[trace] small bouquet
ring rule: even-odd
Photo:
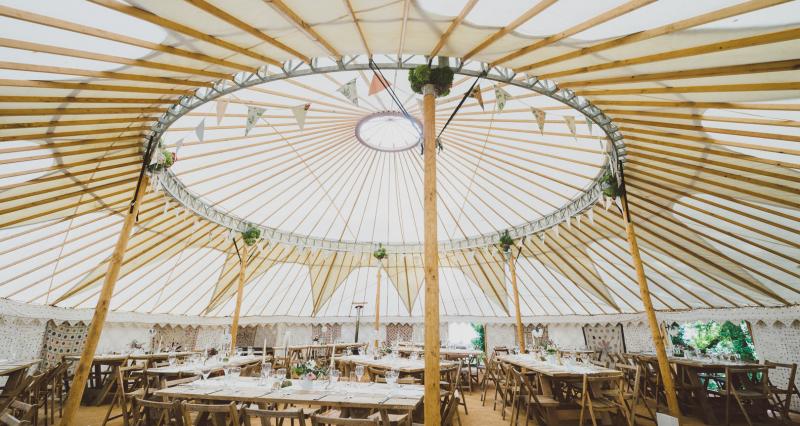
[[[292,368],[292,372],[295,377],[305,380],[313,381],[323,377],[327,375],[327,371],[325,368],[321,368],[317,366],[315,360],[310,360],[305,363],[296,365]]]

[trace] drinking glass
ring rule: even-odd
[[[285,368],[280,368],[278,369],[277,370],[277,377],[281,379],[282,380],[286,379],[287,371],[287,369]]]
[[[364,366],[362,365],[357,365],[355,369],[355,373],[358,382],[361,382],[362,378],[364,374]]]
[[[177,358],[176,354],[172,351],[170,351],[167,358],[169,366],[175,366],[177,362]]]
[[[386,383],[393,387],[397,382],[399,375],[399,373],[395,370],[388,370],[385,374]]]
[[[240,377],[241,373],[241,368],[239,367],[230,367],[229,372],[231,379],[235,381],[236,380]]]
[[[208,379],[212,371],[212,369],[210,365],[205,363],[201,365],[200,369],[203,379],[205,383]]]
[[[272,367],[272,363],[270,362],[263,362],[261,366],[262,376],[266,373],[266,376],[271,376],[273,368]]]
[[[329,380],[330,384],[335,386],[335,385],[338,381],[340,377],[340,371],[336,369],[332,369],[329,373]]]
[[[250,347],[247,347],[247,355],[251,357],[254,356],[254,348],[252,346],[248,346]]]

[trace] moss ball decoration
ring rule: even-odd
[[[508,230],[507,230],[500,236],[499,241],[499,243],[504,252],[509,252],[511,247],[513,244],[513,240],[510,236]]]
[[[610,171],[607,171],[601,179],[600,182],[600,187],[604,195],[610,198],[615,199],[619,194],[619,189],[616,178],[612,174]]]
[[[373,252],[373,256],[378,260],[380,261],[387,257],[386,249],[381,245],[379,245],[379,248]]]
[[[422,94],[422,88],[427,84],[432,84],[434,87],[435,96],[440,97],[448,95],[452,86],[454,75],[453,69],[446,67],[431,68],[429,65],[420,65],[410,71],[408,77],[411,88],[416,94]]]
[[[243,239],[246,245],[251,246],[257,242],[261,235],[261,231],[258,227],[250,226],[245,231],[241,233]]]

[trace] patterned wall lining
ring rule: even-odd
[[[625,343],[622,323],[616,325],[587,325],[583,327],[584,336],[587,347],[601,353],[601,360],[605,358],[608,353],[621,353],[625,352]]]
[[[71,325],[65,322],[57,325],[54,321],[49,321],[46,327],[41,355],[42,362],[45,368],[57,365],[61,360],[63,356],[72,355],[80,355],[84,347],[88,330],[88,326],[82,323]]]

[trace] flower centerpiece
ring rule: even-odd
[[[305,363],[299,364],[292,368],[292,372],[293,376],[301,380],[301,386],[307,388],[311,387],[313,381],[321,378],[327,375],[327,370],[317,366],[315,360],[310,360]]]
[[[434,86],[435,97],[447,96],[453,83],[454,73],[452,69],[446,66],[442,67],[432,68],[426,64],[415,67],[409,72],[408,79],[412,90],[418,94],[422,94],[422,88],[429,83]]]

